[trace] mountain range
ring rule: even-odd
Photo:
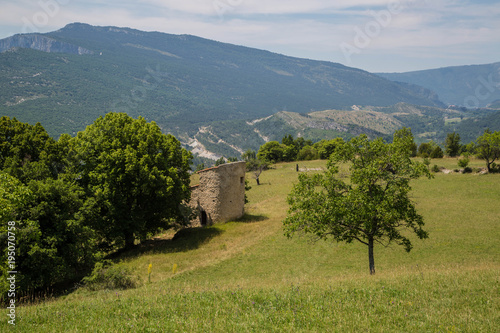
[[[473,118],[474,134],[482,128],[480,117],[490,117],[489,123],[495,122],[496,113],[489,109],[471,111],[458,108],[446,108],[436,92],[417,82],[368,72],[336,63],[296,58],[247,47],[223,43],[189,35],[175,35],[114,27],[98,27],[74,22],[59,30],[43,34],[21,34],[0,40],[0,113],[29,123],[40,122],[54,138],[63,133],[76,134],[100,116],[112,111],[125,112],[134,117],[141,116],[158,124],[164,132],[172,133],[194,151],[207,157],[234,156],[247,149],[255,149],[267,140],[279,140],[283,134],[299,135],[316,140],[338,136],[348,137],[362,133],[374,136],[388,136],[400,126],[410,126],[421,140],[441,138],[444,130],[459,128],[462,121]]]
[[[500,62],[492,64],[448,67],[436,69],[417,71],[402,73],[379,73],[380,76],[395,81],[422,86],[437,93],[439,99],[447,105],[465,106],[469,108],[475,108],[486,107],[495,101],[500,99]]]

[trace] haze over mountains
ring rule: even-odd
[[[287,131],[291,134],[308,136],[315,139],[339,135],[345,137],[365,133],[373,136],[388,135],[398,126],[411,126],[422,139],[439,138],[445,130],[446,119],[457,118],[461,120],[483,116],[496,117],[493,111],[485,110],[472,113],[467,111],[447,110],[436,93],[427,88],[413,84],[416,80],[405,81],[399,77],[381,76],[335,63],[295,58],[260,50],[218,42],[188,35],[175,35],[113,27],[97,27],[79,23],[74,23],[52,33],[16,35],[0,41],[0,115],[14,116],[23,121],[32,123],[40,121],[53,137],[65,133],[75,134],[100,116],[111,111],[126,112],[133,117],[142,116],[151,121],[156,121],[163,130],[173,134],[199,152],[212,157],[231,154],[236,157],[242,150],[257,147],[268,139],[273,139]],[[465,90],[457,93],[463,101]]]
[[[464,106],[471,108],[485,107],[497,100],[500,100],[500,62],[483,65],[458,66],[427,70],[402,73],[380,73],[379,75],[394,81],[404,82],[421,86],[431,90],[437,93],[441,101],[448,105],[453,105]]]

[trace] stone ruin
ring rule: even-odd
[[[191,226],[204,226],[216,223],[221,223],[237,219],[243,216],[244,212],[245,196],[245,182],[246,162],[235,162],[233,163],[223,164],[217,167],[203,170],[198,172],[200,177],[199,184],[191,188],[191,199],[189,206],[195,209],[198,215],[198,219],[191,222]]]

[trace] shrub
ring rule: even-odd
[[[432,172],[436,173],[440,172],[440,170],[438,166],[436,165],[435,164],[432,168]]]
[[[433,150],[429,156],[432,158],[443,158],[444,154],[442,150],[439,146],[435,146]]]
[[[472,168],[468,167],[466,167],[463,169],[463,173],[471,173],[473,172]]]
[[[468,165],[470,161],[469,157],[467,156],[469,155],[464,155],[463,157],[458,160],[458,166],[461,168],[466,168]]]
[[[105,260],[100,262],[96,263],[91,275],[83,278],[82,281],[87,289],[92,291],[108,289],[123,289],[136,288],[139,278],[131,276],[131,270],[122,264],[114,264],[109,260]]]

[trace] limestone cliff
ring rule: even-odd
[[[38,34],[19,34],[8,38],[0,40],[0,53],[16,48],[28,48],[50,53],[61,53],[82,55],[83,54],[93,54],[94,52],[79,46],[64,42],[45,36]]]

